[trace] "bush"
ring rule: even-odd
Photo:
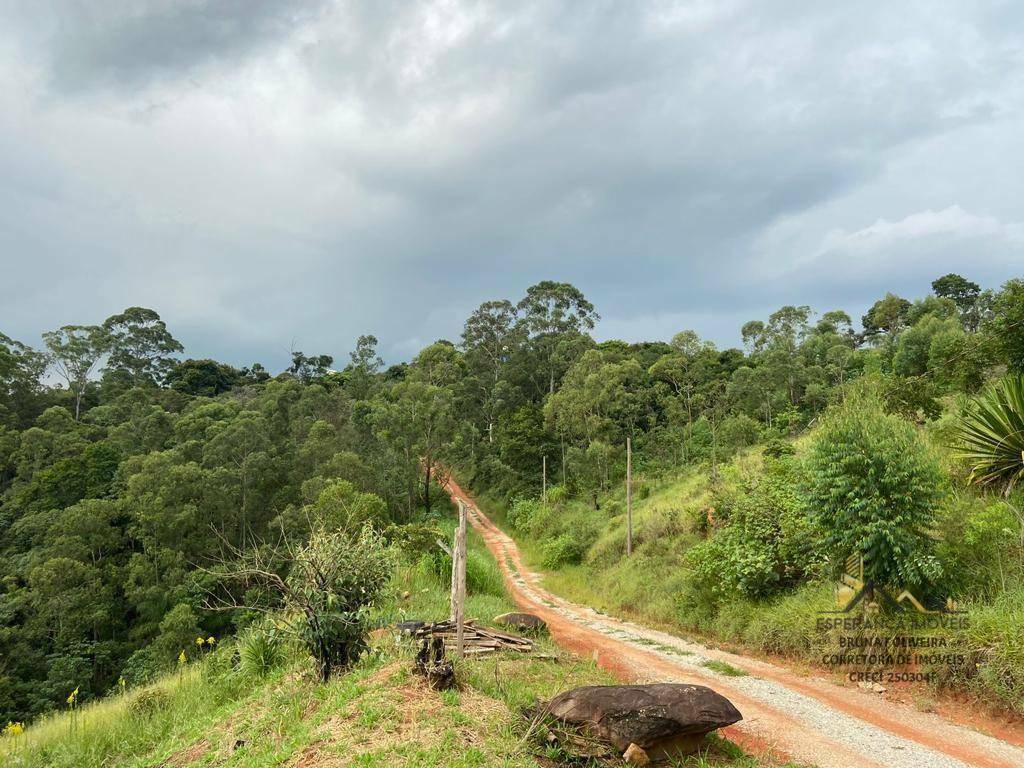
[[[252,626],[245,631],[238,640],[239,668],[243,674],[258,679],[262,679],[268,676],[274,670],[282,665],[285,659],[285,650],[280,635],[274,627]]]
[[[975,401],[960,422],[957,432],[963,457],[970,466],[970,481],[982,485],[990,485],[1010,491],[1024,478],[1024,377],[1007,377]]]
[[[284,596],[286,608],[300,616],[298,636],[316,661],[321,679],[326,683],[334,669],[345,668],[358,658],[367,645],[365,639],[370,627],[370,611],[382,595],[390,579],[393,557],[382,536],[367,525],[358,535],[340,531],[315,530],[307,545],[295,557],[285,584]]]
[[[521,497],[514,499],[507,513],[508,524],[518,532],[527,533],[532,532],[534,524],[543,515],[543,506],[541,502],[535,499]]]
[[[571,533],[564,533],[543,543],[541,547],[542,553],[542,565],[546,568],[553,569],[564,565],[580,563],[586,550],[586,544]]]
[[[910,424],[895,416],[885,414],[870,397],[852,398],[828,417],[812,444],[807,461],[809,475],[806,487],[810,514],[825,534],[824,548],[837,570],[850,556],[862,556],[866,580],[881,586],[922,586],[933,582],[942,572],[934,553],[935,543],[932,532],[936,523],[935,509],[942,500],[944,480],[937,460]]]

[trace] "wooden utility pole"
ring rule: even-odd
[[[464,607],[466,591],[466,533],[467,511],[466,504],[459,499],[458,503],[459,513],[459,520],[455,535],[452,560],[453,560],[451,603],[451,619],[456,627],[456,649],[458,658],[464,658]]]
[[[546,502],[546,454],[542,458],[542,500]]]
[[[632,472],[631,449],[631,437],[626,437],[626,502],[627,524],[627,533],[626,550],[627,556],[632,554],[632,540],[633,536],[632,527]]]

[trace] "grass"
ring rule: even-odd
[[[764,459],[757,447],[744,450],[720,466],[720,481],[713,495],[706,467],[687,466],[659,477],[637,477],[634,498],[634,554],[625,558],[624,489],[618,488],[601,497],[599,510],[585,500],[564,498],[537,513],[528,533],[510,527],[505,502],[483,493],[479,500],[492,519],[516,538],[528,568],[544,572],[544,585],[553,592],[604,613],[626,617],[648,625],[760,653],[772,654],[813,666],[838,649],[838,633],[817,630],[819,613],[835,609],[833,583],[808,582],[788,591],[758,599],[725,593],[710,601],[694,590],[686,553],[719,521],[725,509],[713,510],[719,499],[736,499],[745,478],[758,477],[764,472]],[[984,704],[1024,715],[1024,546],[1019,521],[1005,510],[1005,503],[964,490],[949,496],[943,509],[942,549],[948,568],[948,583],[940,586],[967,609],[967,628],[947,636],[953,652],[963,652],[968,663],[933,669],[938,686],[969,692]],[[550,542],[575,534],[589,542],[581,561],[552,563]],[[956,465],[940,436],[924,431],[953,475]],[[814,435],[805,434],[793,443],[800,455]],[[1024,493],[1010,501],[1020,508]]]
[[[305,655],[292,650],[283,663],[264,679],[242,673],[230,662],[235,652],[229,641],[209,656],[148,686],[82,706],[76,713],[59,712],[28,727],[20,737],[0,739],[0,763],[7,768],[174,768],[196,767],[259,768],[282,765],[321,768],[345,765],[363,768],[430,766],[515,768],[538,765],[535,758],[546,750],[528,730],[521,711],[564,690],[581,685],[613,682],[589,660],[569,656],[542,638],[540,651],[554,659],[507,653],[457,662],[458,691],[433,692],[411,673],[412,644],[385,630],[376,634],[371,650],[346,674],[320,685]],[[408,590],[411,596],[383,607],[377,618],[381,625],[405,618],[438,619],[448,614],[448,586],[434,571],[419,564],[403,566],[393,579],[396,595]],[[514,607],[501,585],[499,570],[474,532],[468,542],[485,570],[467,597],[467,613],[484,621]],[[712,739],[704,752],[677,763],[687,767],[759,768],[764,765],[722,739]],[[566,755],[549,749],[558,760]]]
[[[710,670],[729,677],[740,677],[747,676],[748,673],[725,662],[717,660],[708,660],[701,663],[702,666]]]

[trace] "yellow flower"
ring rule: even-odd
[[[212,636],[211,636],[206,639],[206,641],[207,645],[212,646],[216,643],[216,639]]]
[[[16,737],[23,733],[24,729],[23,723],[19,722],[9,722],[2,732],[4,736]]]
[[[200,647],[204,645],[205,641],[203,637],[199,636],[201,637],[197,637],[195,641],[196,645]]]
[[[178,660],[178,664],[183,666],[186,662],[187,658],[184,650],[182,650],[179,655]]]
[[[124,677],[120,675],[118,682],[118,684],[122,691],[123,692],[126,687],[126,681]]]
[[[76,702],[78,697],[79,691],[79,687],[76,687],[69,695],[66,700],[68,704],[73,706]]]

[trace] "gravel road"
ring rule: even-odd
[[[541,616],[548,624],[553,639],[565,648],[591,656],[621,679],[632,682],[684,682],[708,685],[729,698],[745,716],[742,722],[725,730],[725,735],[754,753],[765,753],[821,768],[1024,768],[1024,744],[1003,741],[938,716],[883,699],[877,694],[839,685],[828,679],[796,674],[784,667],[707,647],[670,634],[611,617],[553,595],[539,586],[539,575],[527,571],[515,542],[490,521],[453,480],[448,487],[453,499],[467,503],[469,519],[494,554],[520,607]],[[747,675],[728,676],[702,666],[709,661],[723,661]]]

